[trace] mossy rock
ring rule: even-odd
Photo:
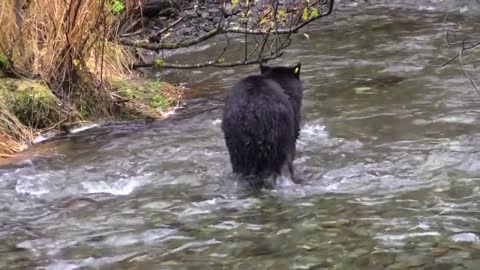
[[[41,81],[25,79],[16,79],[0,78],[0,97],[12,113],[26,126],[36,129],[42,129],[50,127],[63,121],[65,117],[60,108],[59,103],[46,84]]]

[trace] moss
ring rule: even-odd
[[[158,95],[153,95],[155,96],[151,97],[150,106],[154,108],[164,108],[166,107],[168,103],[167,98],[160,94]]]
[[[8,108],[19,120],[22,124],[35,129],[42,129],[47,128],[60,122],[64,119],[64,114],[61,110],[59,103],[48,87],[41,81],[22,79],[23,80],[2,78],[0,81],[0,95]]]
[[[32,142],[35,134],[47,130],[65,131],[76,125],[78,120],[95,119],[111,114],[111,97],[119,96],[125,100],[119,103],[119,110],[113,115],[123,120],[143,118],[152,119],[164,117],[163,111],[176,104],[181,98],[181,91],[176,87],[160,81],[147,79],[112,82],[113,92],[102,91],[97,88],[83,86],[83,91],[81,95],[74,95],[67,97],[69,99],[61,102],[44,82],[37,80],[4,78],[0,77],[0,159],[22,150],[25,146]],[[74,87],[82,87],[78,85]]]
[[[143,78],[138,80],[116,81],[112,82],[112,85],[117,89],[116,94],[127,100],[122,107],[120,111],[120,117],[131,119],[146,117],[153,118],[162,118],[162,112],[172,106],[181,99],[181,93],[179,89],[167,83],[156,80]]]
[[[8,59],[5,54],[1,53],[0,54],[0,70],[6,70],[10,68],[10,63]]]

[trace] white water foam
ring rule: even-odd
[[[216,126],[219,126],[222,122],[222,120],[220,119],[216,119],[212,121],[212,124]]]
[[[116,181],[108,183],[104,181],[97,181],[93,182],[89,181],[83,182],[81,183],[84,189],[89,193],[106,193],[114,195],[128,195],[135,191],[137,188],[146,184],[149,175],[142,175],[140,176],[130,177],[126,178],[122,178]]]
[[[17,182],[15,186],[15,191],[19,194],[29,195],[36,196],[40,196],[48,193],[51,191],[45,186],[48,186],[48,181],[41,177],[37,176],[38,177],[30,176],[25,176],[20,179]]]
[[[109,257],[96,258],[90,257],[85,259],[75,260],[57,260],[53,263],[47,266],[44,270],[72,270],[82,268],[98,268],[102,266],[110,265],[114,263],[122,261],[132,257],[136,255],[136,253],[129,253],[131,254],[120,255]]]

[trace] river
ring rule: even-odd
[[[34,156],[18,164],[0,169],[0,269],[37,269],[58,270],[87,269],[347,269],[440,269],[480,269],[480,125],[480,99],[456,63],[439,67],[458,52],[458,47],[446,46],[446,29],[470,31],[479,26],[479,18],[467,13],[446,16],[444,4],[432,1],[431,5],[393,4],[344,4],[334,15],[308,27],[309,40],[299,34],[283,57],[271,64],[302,62],[301,76],[305,87],[302,128],[295,165],[296,172],[304,181],[301,185],[268,191],[254,191],[239,183],[232,175],[220,127],[222,100],[226,89],[244,75],[258,72],[258,66],[168,72],[167,78],[186,82],[188,87],[195,90],[172,118],[152,123],[126,123],[95,128],[32,147]],[[192,55],[178,55],[179,60],[192,60]]]

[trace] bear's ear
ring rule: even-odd
[[[265,74],[270,68],[262,63],[260,63],[260,68],[261,74]]]
[[[292,70],[296,77],[298,78],[300,77],[301,63],[299,63],[293,67]]]

